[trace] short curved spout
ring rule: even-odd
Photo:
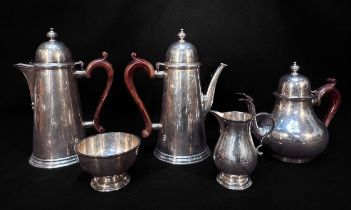
[[[227,65],[223,63],[221,63],[217,69],[215,73],[212,78],[206,93],[207,94],[202,96],[202,111],[204,115],[205,117],[206,115],[212,106],[217,82],[220,75],[222,71]]]
[[[252,120],[251,128],[252,126],[253,131],[252,131],[256,138],[261,139],[262,139],[265,134],[266,136],[267,131],[269,131],[269,127],[267,128],[266,126],[260,127],[258,126],[256,118]],[[246,103],[249,112],[252,116],[253,117],[257,115],[254,103],[253,102],[253,98],[248,95],[247,95],[244,93],[236,93],[244,97],[240,98],[239,97],[239,101],[243,101]]]
[[[19,64],[15,64],[14,67],[20,70],[24,75],[26,79],[27,83],[29,87],[32,104],[32,108],[33,108],[34,102],[34,65],[30,64],[17,63]]]

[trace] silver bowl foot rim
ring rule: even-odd
[[[293,163],[297,164],[310,162],[313,158],[295,158],[283,156],[276,154],[272,154],[272,158],[273,157],[279,160],[284,162]]]
[[[224,187],[231,190],[244,190],[248,188],[252,185],[252,182],[248,175],[234,175],[226,174],[222,172],[223,173],[218,174],[216,179],[219,184]]]
[[[197,154],[189,156],[176,156],[167,154],[160,151],[156,148],[154,151],[154,153],[155,157],[161,161],[176,165],[183,165],[192,164],[200,162],[204,160],[210,156],[210,151],[208,147],[206,147],[205,150]]]
[[[71,156],[62,158],[52,159],[42,159],[37,157],[32,154],[30,158],[29,159],[29,164],[34,167],[46,169],[50,169],[63,167],[78,163],[79,161],[78,156],[76,155]]]
[[[93,189],[100,192],[106,192],[115,191],[123,188],[130,182],[130,178],[129,174],[125,173],[123,173],[123,174],[111,176],[98,177],[94,177],[91,181],[90,184]]]

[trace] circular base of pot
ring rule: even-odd
[[[210,151],[208,147],[206,147],[206,149],[202,152],[194,155],[188,156],[178,156],[166,154],[160,151],[156,148],[154,151],[154,155],[155,155],[157,159],[161,160],[161,161],[176,165],[183,165],[192,164],[200,162],[204,160],[210,156]]]
[[[130,177],[127,173],[123,173],[123,174],[111,176],[97,177],[95,177],[91,180],[90,184],[93,189],[100,192],[106,192],[115,191],[124,188],[130,181]]]
[[[295,158],[283,156],[275,154],[272,154],[272,158],[273,157],[279,160],[284,162],[293,163],[297,164],[310,162],[313,158]]]
[[[29,164],[34,167],[46,169],[50,169],[63,167],[78,163],[79,161],[78,156],[76,155],[71,156],[63,158],[51,159],[42,159],[37,157],[32,154],[30,158],[29,159]]]
[[[234,175],[226,174],[222,172],[223,173],[218,174],[217,178],[216,179],[219,184],[228,189],[233,190],[243,190],[249,188],[252,184],[252,182],[250,178],[246,175]]]

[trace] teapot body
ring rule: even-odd
[[[328,143],[329,137],[327,128],[323,123],[316,115],[313,109],[311,99],[299,100],[293,100],[277,97],[275,106],[272,113],[276,123],[275,130],[268,136],[267,147],[272,153],[273,156],[285,162],[300,163],[307,162],[309,161],[324,151]]]

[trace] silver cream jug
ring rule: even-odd
[[[335,88],[336,80],[331,78],[327,78],[327,84],[320,87],[315,91],[311,91],[310,81],[305,76],[298,73],[300,68],[295,61],[291,67],[291,73],[285,75],[280,78],[278,89],[274,93],[276,101],[272,114],[276,122],[275,130],[267,137],[266,148],[271,151],[272,156],[284,162],[297,163],[301,163],[308,162],[324,151],[329,141],[329,134],[327,128],[340,106],[341,98],[339,91]],[[318,118],[313,109],[313,106],[320,105],[322,100],[327,95],[331,95],[331,102],[323,121]],[[265,132],[265,120],[253,123],[253,126],[262,125],[260,129],[254,129],[260,132]],[[250,109],[250,114],[256,114],[253,104]]]
[[[127,66],[125,70],[125,82],[126,86],[141,112],[145,123],[145,128],[142,133],[143,138],[148,137],[152,129],[159,130],[158,141],[154,153],[157,158],[162,161],[173,164],[190,164],[199,162],[209,157],[210,152],[206,143],[204,120],[212,104],[217,80],[226,64],[220,64],[211,81],[207,91],[206,96],[202,94],[200,83],[200,64],[198,61],[196,48],[190,43],[185,40],[185,34],[182,28],[178,35],[179,39],[168,48],[166,55],[165,62],[156,64],[156,69],[155,71],[151,63],[141,58],[137,58],[135,53],[132,53],[133,60]],[[150,78],[164,78],[161,123],[152,123],[143,103],[138,95],[134,85],[133,78],[134,72],[139,69],[145,70],[148,74]],[[160,70],[161,65],[165,70]]]
[[[216,117],[220,125],[220,135],[215,147],[213,156],[214,162],[220,172],[216,179],[219,184],[228,189],[235,190],[244,190],[251,186],[252,182],[249,175],[256,167],[258,155],[263,155],[259,150],[266,138],[274,129],[275,123],[271,114],[265,113],[259,113],[255,115],[252,115],[248,113],[236,111],[231,111],[222,113],[220,112],[211,110],[210,112]],[[251,123],[258,118],[263,118],[270,121],[270,123],[266,132],[257,137],[260,141],[259,146],[255,147],[251,134],[252,127]],[[248,100],[252,99],[248,95],[247,98],[242,98],[238,100]]]
[[[57,33],[51,28],[47,34],[49,41],[43,43],[37,48],[35,58],[35,63],[24,64],[20,63],[13,66],[20,69],[25,76],[29,87],[34,115],[33,132],[33,151],[29,161],[30,165],[40,168],[56,168],[70,165],[78,162],[78,158],[74,150],[74,144],[85,137],[85,128],[94,126],[97,131],[101,132],[105,129],[99,123],[99,116],[112,84],[114,71],[110,63],[106,61],[107,53],[104,52],[102,58],[91,61],[85,70],[83,70],[83,62],[73,62],[70,51],[62,42],[55,40]],[[102,68],[106,71],[108,78],[106,86],[95,112],[93,121],[83,121],[82,114],[79,94],[77,86],[76,78],[81,77],[90,78],[94,69]],[[76,65],[82,68],[76,71]]]

